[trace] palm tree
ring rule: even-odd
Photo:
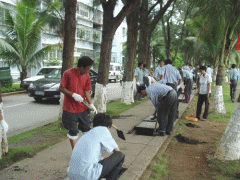
[[[5,59],[13,66],[16,66],[20,72],[21,87],[23,87],[23,81],[27,76],[27,69],[32,68],[38,67],[40,66],[45,53],[51,50],[54,45],[51,45],[41,48],[41,33],[45,25],[45,17],[43,16],[40,17],[36,9],[37,2],[35,1],[21,0],[16,2],[16,6],[12,7],[7,7],[6,9],[5,26],[0,29],[0,31],[4,38],[0,40],[0,58]]]

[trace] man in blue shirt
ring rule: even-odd
[[[177,85],[180,85],[182,80],[181,76],[179,72],[176,68],[172,66],[172,61],[169,59],[168,58],[165,62],[166,65],[164,67],[164,73],[163,77],[166,81],[166,85],[171,86],[177,93]]]
[[[159,65],[154,71],[154,75],[153,76],[156,81],[158,81],[162,80],[164,72],[164,59],[163,61],[162,59],[158,61]]]
[[[184,82],[185,87],[184,90],[185,99],[185,103],[188,103],[190,100],[192,85],[192,80],[193,76],[191,74],[188,70],[183,70],[180,68],[179,67],[179,71],[182,76],[182,78]]]
[[[125,156],[120,150],[114,139],[109,131],[112,125],[112,121],[111,117],[102,113],[100,113],[94,116],[93,123],[93,128],[81,137],[76,144],[73,150],[72,154],[67,172],[71,180],[98,180],[104,178],[108,180],[117,180],[127,169],[122,167],[124,160]],[[113,154],[106,158],[102,159],[103,150],[105,150],[109,153],[113,152]]]
[[[140,62],[139,61],[138,66],[135,70],[136,87],[137,88],[139,86],[144,85],[143,78],[143,64],[144,63]],[[136,93],[135,97],[136,101],[139,101],[141,97],[141,95],[137,93]]]
[[[148,77],[150,73],[148,69],[147,68],[147,64],[143,64],[143,81],[145,86],[148,87],[149,85],[149,78]]]
[[[234,102],[235,100],[236,90],[239,79],[239,73],[237,69],[236,68],[236,64],[232,64],[232,68],[233,69],[229,70],[228,75],[228,81],[230,85],[230,91],[231,101]]]
[[[177,117],[177,107],[178,103],[176,91],[171,87],[157,82],[156,82],[147,87],[143,86],[139,86],[138,89],[138,93],[139,93],[143,96],[148,96],[148,97],[152,102],[157,112],[157,120],[159,124],[159,127],[155,135],[164,136],[165,134],[170,135],[173,129],[173,124]]]

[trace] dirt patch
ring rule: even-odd
[[[183,180],[207,179],[209,180],[214,179],[209,165],[209,161],[213,156],[215,152],[218,145],[215,139],[221,139],[222,135],[226,128],[227,123],[220,123],[209,120],[205,121],[190,122],[184,119],[180,119],[186,126],[181,134],[176,137],[177,140],[173,140],[167,148],[166,152],[169,156],[168,164],[167,169],[169,173],[164,177],[161,178],[164,180],[176,180],[174,179]],[[189,110],[194,110],[192,106]]]

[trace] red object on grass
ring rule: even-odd
[[[195,116],[191,115],[187,117],[191,117],[196,118]]]

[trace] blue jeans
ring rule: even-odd
[[[235,80],[230,80],[231,84],[230,85],[230,93],[231,101],[234,102],[235,100],[236,93],[237,83],[239,83]]]

